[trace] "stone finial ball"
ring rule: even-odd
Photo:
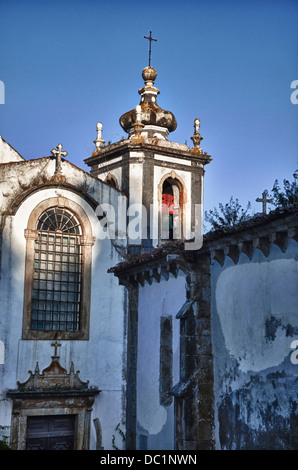
[[[152,81],[153,83],[157,76],[157,72],[156,71],[153,67],[149,66],[145,67],[142,73],[142,76],[145,82],[148,81]]]

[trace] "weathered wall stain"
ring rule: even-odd
[[[217,412],[217,446],[222,449],[261,450],[281,449],[290,450],[298,448],[298,367],[290,362],[292,339],[296,339],[298,334],[297,287],[297,243],[291,240],[285,254],[275,247],[269,257],[257,253],[251,261],[242,256],[237,266],[229,261],[222,267],[213,264],[212,278],[213,294],[213,315],[212,320],[215,355],[215,392]]]
[[[223,396],[218,408],[219,430],[219,438],[222,449],[261,450],[261,449],[272,450],[276,449],[293,450],[298,448],[298,416],[297,409],[298,401],[297,394],[298,378],[287,376],[284,372],[274,374],[268,374],[264,378],[257,375],[253,376],[250,382],[239,389]]]
[[[280,364],[287,355],[290,349],[290,339],[288,335],[298,329],[297,307],[298,303],[298,262],[294,259],[285,259],[280,252],[280,259],[264,259],[260,262],[243,262],[236,265],[228,266],[221,270],[217,279],[214,297],[215,306],[219,317],[224,338],[225,345],[231,356],[238,360],[240,369],[245,372],[252,370],[257,371]]]
[[[281,320],[276,318],[272,315],[270,318],[266,319],[265,324],[265,334],[266,340],[270,341],[274,341],[276,337],[276,333],[278,329],[279,328],[286,331],[285,332],[286,336],[289,337],[293,337],[294,335],[298,335],[298,327],[292,326],[292,325],[288,323],[285,325],[282,324]]]

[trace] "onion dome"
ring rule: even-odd
[[[143,131],[150,130],[150,126],[159,127],[166,137],[168,133],[173,131],[177,128],[177,123],[174,115],[169,111],[164,110],[157,105],[157,95],[161,92],[153,85],[157,75],[156,69],[148,65],[142,72],[142,76],[146,85],[138,91],[141,96],[140,104],[138,108],[138,113],[134,108],[121,116],[119,121],[122,128],[130,135],[134,133],[134,126],[137,121],[143,125]]]

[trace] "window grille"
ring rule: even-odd
[[[32,306],[31,329],[38,330],[79,331],[80,322],[80,312],[82,277],[82,255],[81,238],[82,232],[80,224],[75,215],[65,208],[53,207],[42,213],[38,220],[36,228],[38,233],[35,241],[34,258],[34,266],[32,300]]]

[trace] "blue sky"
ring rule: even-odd
[[[119,123],[119,117],[139,103],[138,89],[143,86],[141,72],[148,63],[148,41],[143,38],[150,32],[159,41],[152,44],[152,63],[158,74],[155,84],[160,90],[158,102],[161,107],[174,113],[178,123],[177,130],[170,134],[169,139],[192,146],[193,122],[197,116],[201,121],[202,146],[214,159],[205,169],[204,205],[207,210],[236,196],[244,207],[251,200],[253,211],[261,210],[261,205],[254,201],[266,189],[271,190],[275,179],[291,178],[298,165],[298,106],[291,103],[291,82],[298,79],[298,2],[293,0],[253,0],[249,1],[215,0],[155,1],[140,2],[134,1],[68,0],[34,1],[2,0],[0,6],[1,23],[0,36],[0,79],[5,83],[5,104],[0,106],[0,135],[27,159],[50,155],[50,150],[61,142],[71,162],[88,171],[83,161],[93,152],[97,121],[103,122],[103,139],[114,142],[126,136]]]

